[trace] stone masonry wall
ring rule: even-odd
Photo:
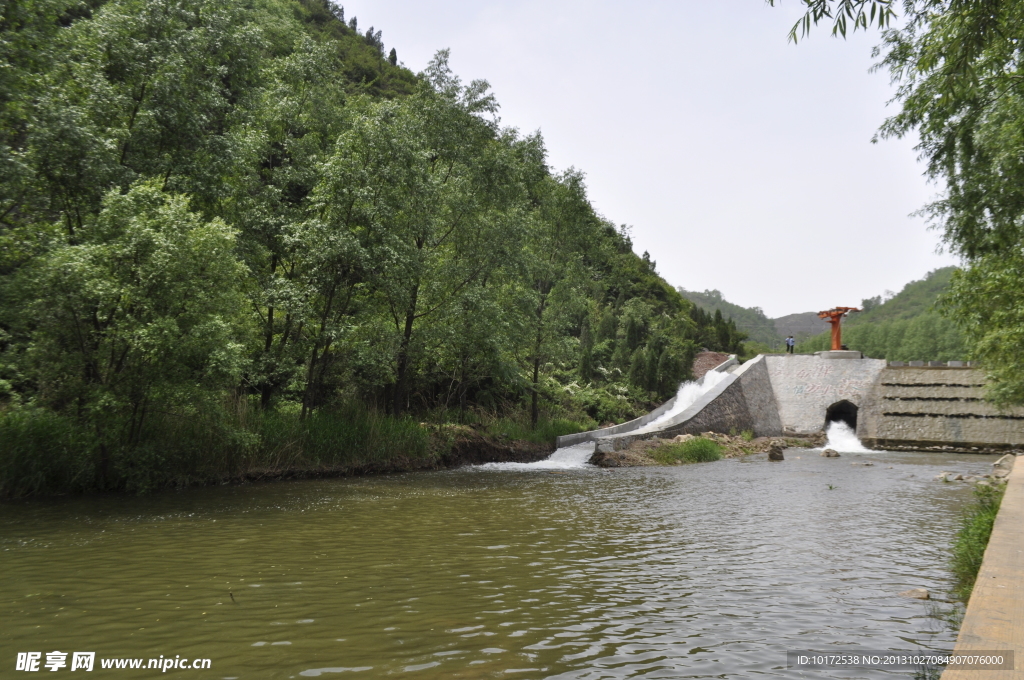
[[[1016,408],[1001,412],[984,400],[985,377],[982,371],[971,368],[937,367],[898,367],[890,366],[880,372],[880,377],[871,396],[871,408],[859,423],[858,432],[867,445],[879,447],[906,447],[945,446],[964,451],[1024,447],[1024,409]]]
[[[766,355],[767,368],[782,427],[787,430],[799,433],[819,432],[824,428],[826,409],[831,405],[842,400],[848,400],[862,410],[868,404],[873,387],[886,363],[883,359],[829,359],[816,355],[783,355]]]
[[[783,429],[778,406],[770,379],[766,355],[761,355],[746,363],[736,372],[739,376],[739,381],[749,414],[749,425],[740,430],[752,429],[756,437],[782,435]]]

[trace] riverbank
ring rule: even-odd
[[[1006,486],[977,577],[971,590],[970,597],[953,654],[975,654],[979,652],[1012,652],[1013,662],[1008,670],[968,669],[950,668],[942,674],[942,680],[1018,680],[1024,676],[1024,671],[1012,669],[1024,667],[1024,553],[1021,549],[1024,532],[1024,467],[1015,465],[1007,478]]]
[[[467,426],[451,425],[447,426],[427,426],[430,438],[429,452],[423,456],[398,455],[382,460],[356,460],[348,464],[296,467],[254,468],[212,483],[241,483],[293,479],[311,479],[361,476],[447,469],[496,462],[511,462],[532,463],[547,458],[555,449],[554,444],[508,439],[481,432]]]
[[[515,420],[497,419],[472,425],[438,424],[388,416],[354,406],[316,412],[303,420],[298,414],[250,410],[229,415],[195,413],[191,418],[154,417],[132,445],[113,446],[95,431],[103,423],[86,425],[41,409],[0,413],[0,499],[106,492],[147,493],[161,489],[279,479],[338,477],[439,469],[489,462],[535,462],[552,453],[556,436],[585,429],[585,425],[565,420],[545,420],[532,429]]]
[[[720,448],[721,458],[734,458],[768,452],[775,444],[785,448],[808,448],[822,446],[825,441],[825,434],[819,433],[808,435],[777,437],[754,437],[742,434],[733,436],[714,432],[704,432],[699,437],[715,442]],[[605,468],[655,466],[675,464],[656,454],[657,449],[675,441],[683,441],[691,435],[681,435],[672,439],[663,439],[635,440],[626,449],[610,452],[595,452],[589,463]]]

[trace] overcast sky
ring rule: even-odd
[[[361,32],[373,25],[405,65],[418,73],[438,49],[450,48],[452,69],[465,81],[486,79],[500,102],[502,124],[530,132],[541,129],[555,171],[573,166],[586,172],[590,198],[597,211],[615,223],[631,225],[635,251],[648,251],[669,283],[692,290],[718,289],[732,303],[763,308],[770,317],[860,303],[861,299],[894,290],[956,259],[935,253],[939,240],[922,218],[909,216],[937,195],[938,188],[925,182],[912,140],[869,141],[883,119],[895,112],[887,73],[870,73],[872,47],[879,39],[876,31],[833,40],[824,26],[798,45],[787,43],[787,32],[801,14],[798,0],[784,0],[774,9],[761,0],[687,0],[614,3],[603,0],[342,0],[348,17],[357,16]]]

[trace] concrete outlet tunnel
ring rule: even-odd
[[[856,433],[857,421],[858,406],[847,400],[841,400],[827,407],[826,411],[825,424],[826,430],[830,423],[840,421],[845,423]]]

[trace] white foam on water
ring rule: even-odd
[[[685,382],[678,389],[675,401],[670,409],[646,425],[641,429],[648,430],[664,423],[680,414],[699,400],[705,394],[728,377],[728,373],[724,371],[719,372],[712,370],[705,374],[701,380]]]
[[[577,469],[592,467],[588,462],[595,450],[595,443],[590,441],[558,449],[547,459],[531,463],[487,463],[472,467],[477,469],[490,470],[554,470]],[[711,370],[700,380],[683,383],[679,389],[672,407],[653,421],[637,429],[637,431],[649,431],[658,427],[681,413],[694,404],[701,397],[725,379],[730,374]]]
[[[485,463],[474,467],[478,469],[493,470],[551,470],[574,469],[591,467],[588,462],[595,450],[595,443],[591,441],[557,449],[548,459],[531,463]]]
[[[876,453],[876,452],[864,446],[857,437],[855,433],[846,422],[839,421],[833,421],[828,426],[826,430],[827,440],[823,448],[830,448],[838,452],[857,453]]]

